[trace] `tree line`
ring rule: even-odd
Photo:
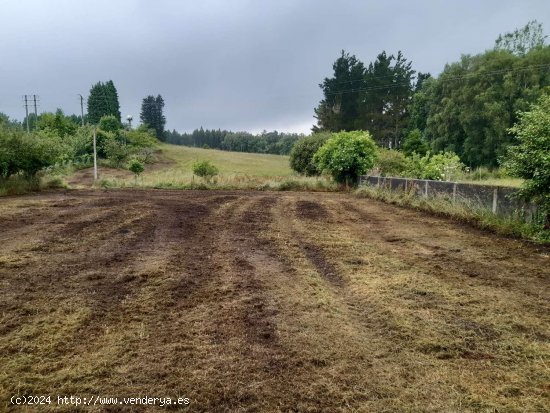
[[[458,62],[447,64],[441,74],[436,77],[413,70],[412,65],[401,52],[393,55],[382,52],[367,66],[354,56],[343,51],[333,66],[334,75],[320,84],[324,97],[314,111],[317,122],[313,131],[337,131],[368,130],[379,145],[388,148],[418,147],[419,151],[454,152],[470,167],[485,166],[494,167],[499,165],[499,159],[505,155],[507,147],[515,143],[515,139],[509,128],[518,120],[517,113],[525,110],[540,97],[546,87],[550,86],[550,46],[546,45],[541,23],[532,20],[524,28],[499,36],[493,49],[474,55],[463,55]]]
[[[174,130],[165,132],[165,141],[169,143],[180,145],[244,152],[276,154],[285,155],[289,154],[294,144],[300,139],[304,137],[304,134],[288,133],[284,133],[276,131],[269,132],[265,131],[259,134],[254,134],[247,132],[234,132],[220,129],[214,130],[205,129],[201,128],[195,130],[191,133],[179,133]]]

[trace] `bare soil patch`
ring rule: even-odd
[[[9,404],[11,395],[98,395],[120,397],[154,396],[190,397],[192,412],[503,412],[547,412],[550,355],[549,250],[464,227],[444,219],[342,194],[140,190],[82,191],[0,198],[0,411],[32,411]],[[117,407],[117,411],[165,411],[158,407]],[[85,411],[109,411],[108,407],[89,407]]]

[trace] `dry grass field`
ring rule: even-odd
[[[11,395],[59,395],[131,397],[189,397],[190,405],[181,411],[205,412],[546,412],[550,404],[549,249],[467,228],[443,219],[344,194],[312,193],[135,190],[89,191],[84,190],[1,198],[0,207],[0,411],[168,411],[166,407],[107,406],[71,407],[20,407],[9,404]]]

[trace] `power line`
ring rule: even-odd
[[[485,77],[497,74],[517,72],[524,71],[532,69],[550,67],[550,64],[542,64],[540,65],[531,65],[521,68],[513,69],[513,68],[490,71],[482,73],[473,73],[456,76],[446,76],[443,74],[436,80],[444,82],[457,80],[461,80],[474,77]],[[405,86],[410,85],[410,82],[396,82],[388,84],[361,88],[346,89],[339,91],[326,93],[326,95],[335,95],[340,94],[384,89]]]
[[[345,80],[333,83],[334,84],[341,84],[359,82],[364,80],[364,78],[360,78],[362,79],[346,80]],[[393,75],[375,76],[369,75],[370,79],[380,79],[391,78],[395,76],[392,74]],[[509,61],[509,59],[506,59],[500,58],[498,59],[491,59],[490,62],[493,63],[497,63],[505,61]],[[428,74],[432,77],[434,77],[428,72],[415,72],[417,73]],[[441,76],[444,73],[440,73]],[[327,79],[329,78],[324,78]]]

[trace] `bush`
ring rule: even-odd
[[[59,137],[43,133],[32,134],[28,134],[18,129],[13,129],[4,127],[0,127],[0,177],[7,178],[14,174],[21,173],[28,177],[33,177],[42,169],[52,165],[61,160],[62,160],[66,151],[66,147]]]
[[[218,168],[209,161],[206,160],[202,161],[198,161],[193,164],[192,169],[194,174],[209,181],[213,177],[219,173]]]
[[[415,153],[422,156],[426,155],[428,151],[428,145],[422,137],[421,131],[417,129],[413,129],[415,130],[410,131],[406,137],[403,144],[403,152],[407,155],[411,155]]]
[[[438,180],[453,180],[461,174],[465,167],[461,162],[458,156],[451,151],[431,156],[429,153],[424,156],[414,153],[409,157],[407,159],[407,166],[403,174],[404,176],[412,178]]]
[[[378,159],[376,165],[380,172],[379,172],[381,176],[401,176],[406,169],[408,165],[407,158],[401,152],[394,150],[382,149],[379,153]]]
[[[290,153],[290,167],[295,171],[301,174],[308,176],[320,175],[321,171],[318,170],[317,166],[313,160],[314,155],[318,151],[320,147],[324,145],[331,135],[330,133],[318,133],[298,140],[294,145]]]
[[[329,172],[335,181],[339,183],[354,184],[357,182],[359,175],[364,174],[373,167],[377,158],[377,148],[368,131],[353,131],[351,132],[340,132],[335,134],[318,150],[314,156],[314,160],[319,170],[325,170]]]
[[[442,180],[451,180],[462,172],[465,166],[461,162],[459,157],[453,152],[444,152],[446,153],[437,154],[430,157],[426,163],[422,179]]]
[[[120,167],[127,159],[130,154],[129,147],[125,144],[121,142],[116,138],[109,133],[104,138],[102,144],[104,153],[106,157],[114,167]]]
[[[103,131],[113,133],[117,133],[121,128],[122,130],[122,126],[120,122],[115,116],[111,115],[106,115],[102,117],[101,118],[99,122],[99,128]]]
[[[137,159],[133,159],[129,162],[128,166],[128,170],[134,173],[135,180],[137,181],[138,176],[144,171],[144,166],[142,162],[141,162]]]
[[[530,111],[519,113],[519,121],[509,130],[517,137],[518,145],[510,147],[503,165],[510,174],[525,180],[519,192],[523,198],[534,202],[540,206],[546,215],[546,225],[550,227],[550,93],[541,97],[536,104],[532,106]]]
[[[151,148],[156,147],[159,143],[158,139],[152,134],[149,131],[140,129],[133,129],[135,130],[123,131],[121,132],[123,138],[126,143],[134,148],[140,148],[138,149],[147,148]]]

